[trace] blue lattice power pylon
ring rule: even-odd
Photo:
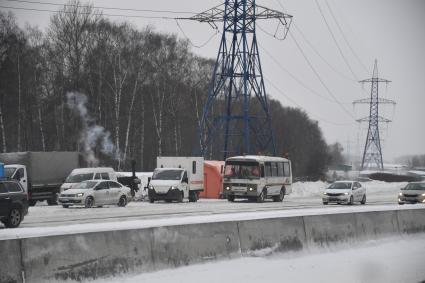
[[[286,36],[292,16],[270,9],[256,5],[255,0],[228,0],[223,4],[187,19],[208,23],[217,29],[217,22],[223,22],[223,31],[220,46],[213,73],[207,101],[204,106],[203,116],[200,126],[200,146],[202,155],[209,157],[226,157],[244,153],[248,154],[261,152],[276,155],[275,143],[271,126],[271,120],[258,49],[256,33],[256,20],[263,19],[277,19],[279,29],[283,28],[283,37]]]
[[[367,122],[369,123],[367,135],[361,166],[361,170],[368,168],[374,168],[382,170],[384,169],[383,163],[381,143],[380,135],[379,128],[380,130],[379,124],[384,122],[388,123],[392,121],[379,115],[379,105],[384,104],[391,104],[395,105],[395,102],[391,100],[382,98],[379,97],[379,83],[389,83],[389,80],[379,78],[378,73],[377,60],[375,60],[373,74],[372,78],[360,81],[362,83],[371,83],[371,93],[370,98],[362,99],[354,101],[353,104],[370,104],[370,113],[368,117],[363,118],[356,120],[359,122]]]

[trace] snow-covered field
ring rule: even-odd
[[[235,282],[254,283],[265,282],[269,283],[294,282],[300,283],[304,282],[351,283],[414,283],[425,282],[425,234],[420,235],[391,238],[380,240],[376,240],[354,245],[339,245],[328,248],[317,248],[304,250],[300,252],[295,252],[262,257],[245,257],[237,259],[196,265],[174,269],[170,269],[138,275],[132,275],[105,280],[98,280],[94,282],[122,282],[126,283],[141,282],[156,283],[154,282],[191,283],[199,282],[206,283],[220,282],[218,283]]]

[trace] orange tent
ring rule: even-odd
[[[211,198],[216,199],[220,198],[222,190],[223,177],[221,172],[224,165],[224,161],[220,161],[204,160],[204,191],[199,194],[200,198]]]

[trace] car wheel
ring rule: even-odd
[[[29,206],[35,206],[37,202],[37,200],[29,200]]]
[[[352,195],[350,198],[349,204],[348,202],[349,205],[353,205],[354,201],[353,196]]]
[[[127,198],[125,196],[121,196],[119,200],[118,205],[120,207],[125,207],[127,204]]]
[[[85,201],[85,206],[86,208],[90,208],[93,207],[94,203],[94,201],[93,197],[90,196],[86,198]]]
[[[62,205],[63,208],[69,208],[69,205]]]
[[[399,205],[404,205],[404,203],[402,202],[398,202]]]
[[[366,195],[363,195],[363,197],[361,201],[362,206],[363,205],[366,204]]]
[[[259,194],[261,195],[257,196],[257,202],[260,203],[264,202],[265,198],[265,190],[264,190]]]
[[[149,198],[149,202],[152,203],[156,202],[155,201],[155,199],[151,198]]]
[[[328,205],[328,202],[323,202],[323,205]]]
[[[227,199],[229,202],[234,202],[235,198],[235,196],[233,195],[229,195],[228,194]]]
[[[4,224],[8,228],[14,228],[18,227],[23,219],[22,213],[21,209],[15,207],[10,210],[9,215],[7,219]]]

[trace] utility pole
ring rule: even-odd
[[[226,0],[223,4],[186,19],[207,23],[217,30],[217,22],[223,22],[223,29],[221,41],[214,69],[207,99],[204,107],[202,119],[200,125],[199,141],[201,154],[205,156],[222,156],[224,160],[228,157],[239,154],[246,154],[267,153],[276,155],[276,151],[267,96],[264,83],[256,35],[256,20],[271,19],[276,19],[278,24],[277,29],[284,28],[283,37],[286,37],[292,17],[284,13],[257,5],[254,0]]]
[[[367,136],[361,165],[361,170],[374,167],[381,170],[384,169],[383,163],[381,143],[379,128],[379,124],[383,122],[388,123],[392,121],[379,115],[379,105],[384,104],[390,104],[395,105],[396,103],[392,100],[381,98],[379,96],[379,83],[389,83],[389,80],[379,78],[378,73],[377,60],[375,60],[373,74],[372,78],[360,81],[362,83],[371,83],[371,93],[370,98],[362,99],[354,101],[353,104],[369,104],[370,106],[369,116],[356,120],[358,122],[367,122],[369,123]]]

